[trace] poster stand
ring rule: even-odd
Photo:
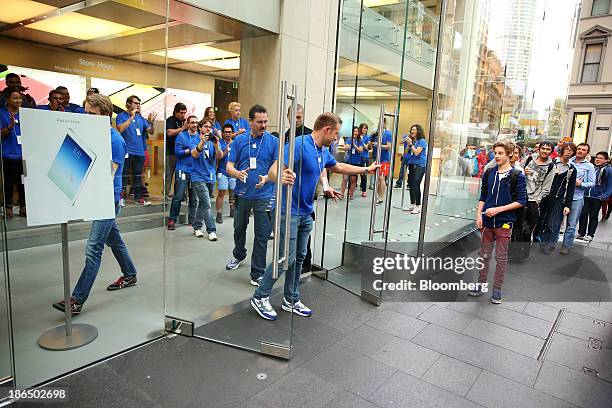
[[[48,330],[39,337],[38,342],[39,346],[44,349],[54,351],[68,350],[78,348],[90,343],[96,339],[98,335],[98,331],[94,326],[87,324],[72,324],[71,305],[69,262],[68,233],[68,223],[61,223],[62,252],[63,274],[65,314],[65,324],[53,328]]]

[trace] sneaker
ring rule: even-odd
[[[274,239],[274,234],[273,230],[270,234],[269,239],[270,240]]]
[[[203,238],[204,236],[203,232],[199,229],[196,229],[195,231],[194,229],[194,233],[195,237],[199,238]]]
[[[354,200],[354,196],[352,195],[350,196],[349,197],[349,201],[353,201]]]
[[[586,235],[584,239],[585,239],[585,241],[589,242],[593,241],[594,237],[589,235]]]
[[[382,204],[383,204],[384,201],[382,200],[377,200],[376,205],[378,206]]]
[[[277,316],[276,311],[272,307],[269,301],[269,297],[264,298],[260,299],[257,299],[253,297],[250,302],[252,306],[259,315],[263,318],[267,320],[276,320]]]
[[[560,251],[560,254],[566,255],[569,254],[570,250],[568,248],[564,247],[562,247]]]
[[[143,199],[145,198],[140,198],[137,203],[138,204],[144,206],[150,206],[151,204],[151,202],[147,200]]]
[[[545,255],[552,255],[550,254],[554,251],[554,247],[540,247],[540,252]]]
[[[577,234],[579,235],[576,235],[575,239],[580,240],[585,240],[585,236],[583,235]]]
[[[365,198],[367,197],[367,192],[362,192],[362,197]]]
[[[125,201],[124,197],[123,199],[122,197],[119,202],[119,204],[121,207],[125,207],[126,206]]]
[[[406,211],[410,212],[414,210],[415,206],[416,205],[411,204],[410,206],[403,210]]]
[[[208,235],[209,242],[210,241],[217,241],[218,239],[218,237],[215,232],[210,232]]]
[[[493,290],[493,292],[491,298],[491,302],[495,304],[501,304],[502,302],[502,295],[501,290]]]
[[[252,278],[250,281],[251,286],[252,285],[258,287],[263,279],[263,277],[260,277],[254,280]]]
[[[471,296],[475,297],[483,295],[485,293],[483,290],[481,285],[479,283],[478,286],[468,292],[468,295]]]
[[[294,313],[300,316],[306,317],[310,317],[312,315],[312,311],[300,301],[295,302],[292,307],[290,302],[283,298],[281,308],[285,311]]]
[[[237,269],[240,265],[242,261],[235,258],[232,258],[226,265],[226,269],[229,270],[233,270]]]
[[[421,211],[420,206],[416,205],[418,206],[416,206],[412,209],[411,214],[419,214]]]
[[[71,302],[71,315],[73,316],[78,314],[81,313],[84,304],[76,302],[75,298],[71,296],[70,304]],[[52,307],[64,313],[65,313],[65,304],[64,300],[61,301],[53,304]]]
[[[218,212],[216,216],[216,223],[221,224],[223,223],[223,220],[222,213],[220,213]]]
[[[395,184],[393,188],[394,189],[401,189],[402,187],[401,185]]]
[[[173,220],[169,220],[167,225],[167,229],[170,230],[175,230],[175,222]]]
[[[130,277],[120,276],[114,283],[110,284],[106,289],[110,291],[117,290],[133,286],[137,283],[137,277],[135,276]]]
[[[233,219],[235,211],[234,208],[230,208],[229,218],[230,217],[232,217]]]

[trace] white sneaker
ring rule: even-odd
[[[589,235],[586,235],[584,238],[585,241],[590,242],[593,240],[593,237]]]
[[[218,237],[215,232],[212,232],[208,234],[208,239],[211,241],[217,241],[218,239]]]
[[[204,236],[203,232],[199,229],[195,230],[194,229],[194,233],[195,237],[200,238],[204,237]]]
[[[121,207],[125,207],[126,206],[125,201],[122,197],[119,202],[119,204]]]
[[[411,204],[410,206],[403,210],[406,211],[410,212],[414,210],[415,207],[416,206]]]
[[[420,206],[415,206],[411,212],[411,214],[419,214],[421,211]]]
[[[271,305],[268,297],[260,299],[255,299],[257,298],[252,297],[250,302],[252,306],[259,315],[263,318],[267,320],[276,320],[277,316],[276,312]]]
[[[304,317],[308,317],[312,315],[312,310],[306,306],[300,301],[295,302],[293,305],[288,301],[284,297],[281,306],[282,310],[289,312],[291,312]]]

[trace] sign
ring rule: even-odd
[[[587,112],[588,113],[574,113],[572,129],[572,139],[574,144],[585,143],[587,140],[588,132],[590,123],[591,113]]]
[[[26,200],[28,211],[27,226],[35,226],[65,223],[71,220],[85,220],[108,219],[115,217],[113,179],[111,168],[110,122],[108,117],[42,110],[21,108],[20,112]]]
[[[611,129],[608,127],[596,127],[596,130],[601,131],[608,131]]]

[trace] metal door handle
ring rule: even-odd
[[[291,99],[291,112],[289,136],[288,145],[289,145],[288,168],[293,170],[295,158],[296,117],[297,111],[296,102],[297,86],[293,83],[290,95],[287,95],[287,99]],[[284,251],[284,262],[283,266],[284,270],[288,270],[289,266],[289,248],[291,224],[291,216],[292,198],[293,186],[287,186],[286,193],[285,224]]]
[[[380,168],[377,168],[375,172],[374,188],[372,201],[371,208],[370,220],[369,241],[373,241],[373,236],[375,232],[376,205],[378,200],[377,193],[378,183],[378,179]],[[377,153],[376,158],[376,163],[380,164],[381,145],[382,137],[384,130],[385,106],[384,104],[381,104],[380,109],[379,126],[378,130],[377,145],[376,149]]]
[[[398,111],[396,106],[393,114],[394,122],[393,133],[391,138],[391,142],[390,165],[389,172],[387,176],[387,196],[385,202],[384,212],[383,231],[383,236],[386,241],[388,237],[389,223],[389,211],[388,211],[391,200],[392,184],[393,176],[392,178],[393,172],[395,161],[395,154],[397,141],[399,120],[398,119]]]
[[[280,264],[285,259],[280,259],[280,237],[281,217],[282,195],[282,190],[283,186],[282,182],[282,178],[284,162],[284,139],[285,131],[284,112],[286,108],[287,82],[282,80],[281,85],[281,95],[279,129],[278,148],[277,171],[276,184],[275,201],[276,207],[274,223],[273,259],[272,268],[272,275],[274,279],[278,279],[279,275],[278,269]]]

